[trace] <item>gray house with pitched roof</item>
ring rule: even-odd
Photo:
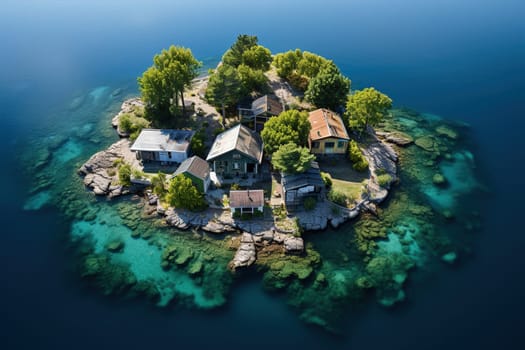
[[[230,178],[239,176],[254,175],[259,173],[263,155],[263,143],[260,136],[245,126],[240,124],[230,129],[225,131],[217,136],[206,159],[210,164],[211,169],[219,176],[226,178]]]

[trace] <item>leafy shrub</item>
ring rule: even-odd
[[[183,175],[180,174],[171,179],[168,189],[167,199],[170,204],[175,207],[188,209],[192,211],[199,211],[203,210],[207,207],[207,203],[201,194],[193,184],[191,180]]]
[[[121,165],[120,166],[118,170],[118,176],[120,184],[124,186],[130,186],[131,184],[131,171],[132,173],[131,166],[125,163]]]
[[[119,129],[125,132],[130,132],[133,124],[132,123],[130,118],[131,118],[129,114],[125,113],[126,114],[122,114],[119,118]]]
[[[166,175],[163,173],[159,171],[158,174],[152,177],[151,180],[153,191],[157,196],[162,197],[166,194],[166,186],[165,188]]]
[[[347,198],[347,197],[344,193],[331,189],[328,193],[328,199],[332,202],[333,202],[342,206],[346,206]]]
[[[389,184],[392,180],[392,176],[388,174],[384,173],[386,174],[384,174],[377,176],[377,180],[379,185],[382,187],[384,187]]]
[[[144,172],[139,170],[140,169],[132,169],[131,173],[133,177],[133,178],[138,179],[144,178],[145,177],[145,173]]]
[[[367,170],[369,165],[358,146],[355,140],[351,140],[349,144],[349,156],[351,163],[352,161],[352,166],[354,170],[362,172]]]
[[[332,186],[332,179],[330,174],[326,172],[321,172],[321,177],[326,187],[329,188]]]
[[[316,208],[316,202],[315,198],[311,197],[309,197],[305,199],[303,203],[304,208],[306,211],[310,211]]]
[[[133,140],[137,138],[143,128],[147,128],[150,124],[149,121],[144,118],[141,111],[136,111],[133,115],[126,113],[122,114],[119,118],[119,129],[124,132],[130,134],[130,139]]]
[[[240,185],[236,183],[233,183],[230,188],[232,190],[240,190],[242,189]]]

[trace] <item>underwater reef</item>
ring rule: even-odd
[[[255,264],[250,267],[261,279],[266,290],[279,296],[293,307],[302,320],[334,332],[354,308],[373,300],[387,307],[402,302],[407,296],[406,285],[415,273],[424,274],[434,266],[456,264],[468,257],[482,218],[479,198],[487,191],[479,181],[469,126],[407,109],[392,109],[389,118],[376,128],[378,137],[394,147],[399,156],[397,179],[385,201],[378,205],[374,213],[365,213],[337,228],[302,233],[306,248],[302,254],[287,254],[281,245],[260,246]],[[44,210],[50,207],[59,209],[70,228],[68,240],[74,249],[78,276],[102,294],[143,300],[164,307],[184,306],[189,308],[212,309],[226,304],[234,281],[243,279],[243,273],[232,272],[228,267],[240,243],[241,232],[214,234],[195,229],[182,231],[168,225],[141,194],[131,194],[110,200],[96,197],[86,190],[75,170],[96,151],[115,143],[116,137],[108,125],[126,91],[103,87],[76,98],[61,113],[75,113],[76,117],[69,124],[42,131],[41,137],[28,141],[21,162],[21,169],[32,183],[24,206],[24,210]]]

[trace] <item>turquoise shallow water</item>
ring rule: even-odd
[[[1,303],[4,316],[0,333],[6,348],[69,348],[171,346],[209,348],[210,344],[241,345],[254,349],[272,347],[283,348],[299,344],[304,348],[471,348],[521,348],[524,285],[520,278],[524,266],[521,257],[524,246],[519,213],[522,195],[523,149],[523,72],[524,50],[523,5],[517,1],[480,1],[474,9],[469,1],[400,2],[395,8],[383,1],[364,4],[329,1],[323,6],[309,1],[299,8],[292,2],[270,2],[255,9],[237,0],[219,5],[209,2],[197,5],[161,2],[162,6],[139,4],[124,9],[119,1],[102,5],[97,1],[75,7],[51,1],[22,3],[8,1],[0,14],[0,33],[6,54],[0,57],[1,148],[3,162],[2,183],[7,183],[1,205],[3,223],[0,261],[5,268]],[[173,42],[192,47],[198,57],[213,63],[239,32],[255,33],[273,52],[299,47],[333,58],[358,88],[371,84],[391,95],[396,104],[471,123],[473,145],[466,148],[474,154],[477,166],[472,170],[468,155],[459,151],[454,162],[443,162],[440,169],[450,182],[448,189],[436,190],[428,183],[421,188],[421,195],[439,208],[456,207],[460,212],[469,210],[453,194],[476,186],[468,175],[472,171],[483,176],[491,189],[490,212],[483,217],[484,228],[474,234],[470,255],[464,254],[455,268],[440,262],[429,266],[429,275],[417,274],[406,280],[405,303],[388,312],[371,302],[363,309],[349,309],[343,337],[334,337],[302,324],[282,296],[264,294],[258,278],[247,277],[233,286],[226,305],[213,312],[172,308],[160,309],[145,302],[103,297],[80,279],[73,267],[76,257],[69,247],[69,232],[81,223],[86,231],[97,232],[99,219],[85,221],[86,212],[72,220],[63,218],[58,208],[72,197],[59,186],[79,180],[74,171],[89,155],[116,140],[108,120],[125,97],[136,92],[135,78],[150,64],[152,54]],[[74,212],[100,205],[102,217],[111,216],[99,232],[101,247],[106,236],[125,236],[129,233],[105,206],[81,191],[73,194],[83,199]],[[151,255],[135,268],[136,275],[146,278],[158,276],[158,252],[145,241],[127,238],[123,250],[151,249]],[[326,262],[338,267],[340,255],[323,236],[345,233],[328,231],[316,236],[316,245],[335,256]],[[21,154],[32,148],[29,159],[43,161],[48,166],[27,170],[27,158]],[[334,279],[341,282],[352,277],[353,271],[334,267]],[[315,17],[338,26],[303,26],[303,19]],[[418,232],[409,217],[397,229]],[[380,245],[382,249],[400,249],[395,239]],[[41,153],[41,143],[53,145],[51,155]],[[174,276],[184,290],[195,290],[193,286]],[[272,16],[282,25],[272,26],[262,19]],[[267,331],[271,336],[254,336],[254,329]],[[118,87],[124,89],[118,96],[111,96]],[[198,21],[188,13],[201,12]],[[247,12],[262,20],[242,16]],[[484,197],[473,198],[483,204]]]

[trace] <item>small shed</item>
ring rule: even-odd
[[[320,170],[317,162],[311,162],[310,168],[304,172],[297,174],[282,174],[281,182],[283,195],[286,207],[290,210],[294,209],[301,205],[306,197],[312,197],[319,198],[320,195],[324,187],[324,183],[320,174]]]
[[[173,175],[176,176],[182,174],[187,177],[191,179],[193,183],[196,187],[201,193],[207,193],[210,183],[210,171],[209,164],[203,159],[197,156],[193,156],[183,161]]]
[[[136,151],[136,158],[145,162],[152,161],[171,163],[181,163],[188,158],[191,140],[195,133],[194,131],[190,130],[158,129],[143,129],[131,147],[131,151]]]
[[[241,214],[245,213],[249,213],[253,214],[257,211],[262,212],[264,205],[264,192],[261,188],[257,190],[231,190],[229,198],[231,211],[233,215],[235,213]]]

